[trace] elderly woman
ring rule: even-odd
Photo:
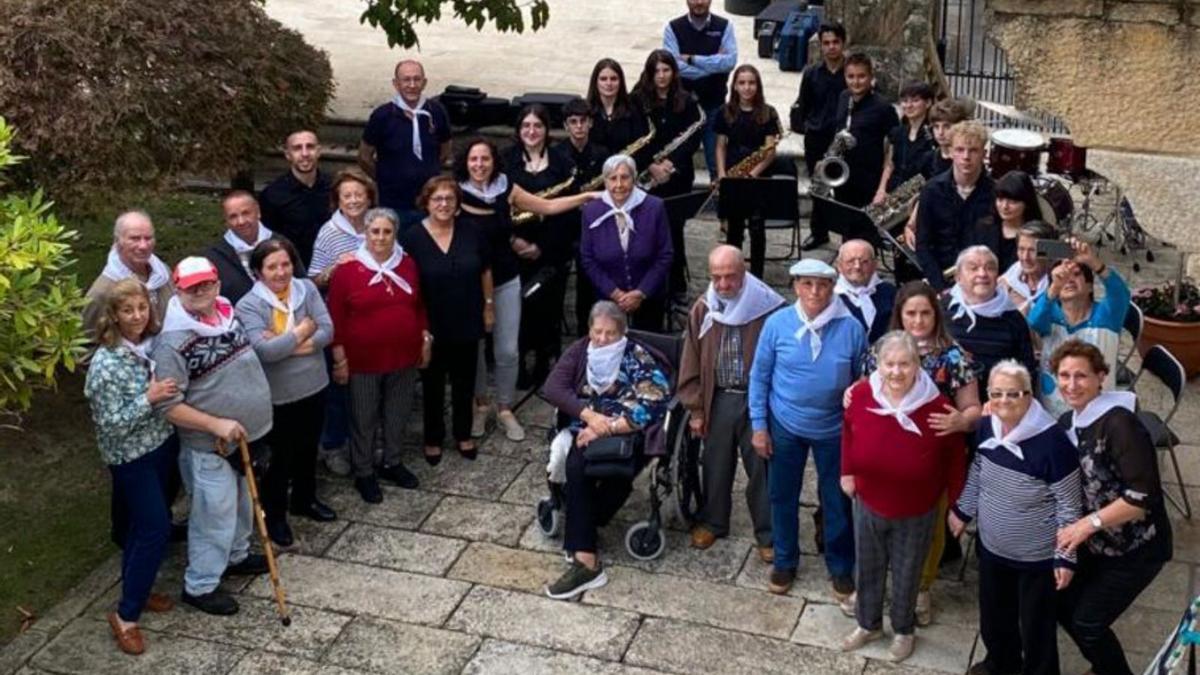
[[[96,323],[98,348],[89,366],[84,391],[90,404],[101,455],[113,479],[114,515],[123,514],[125,522],[113,524],[123,542],[121,597],[116,611],[107,617],[119,649],[130,654],[142,654],[146,647],[137,623],[144,608],[157,612],[169,611],[174,605],[168,596],[151,592],[166,549],[171,527],[167,492],[168,482],[178,450],[178,440],[170,425],[152,406],[178,393],[174,379],[155,379],[149,352],[158,325],[146,287],[134,277],[112,283]]]
[[[915,643],[915,605],[922,569],[937,521],[939,501],[946,492],[951,500],[957,499],[963,484],[966,463],[962,434],[937,435],[930,418],[952,406],[921,366],[921,356],[916,341],[904,331],[892,331],[879,340],[877,370],[865,381],[855,385],[851,404],[845,411],[841,442],[841,489],[852,498],[856,560],[856,628],[843,640],[842,649],[849,652],[881,637],[885,579],[891,574],[890,621],[895,634],[888,652],[894,662],[902,661],[912,654]]]
[[[1078,339],[1097,346],[1107,364],[1115,364],[1117,360],[1120,336],[1131,299],[1130,289],[1116,270],[1103,263],[1089,244],[1077,239],[1068,239],[1076,253],[1072,260],[1058,260],[1049,272],[1051,280],[1045,293],[1033,305],[1028,314],[1029,325],[1042,339],[1043,373],[1038,394],[1052,414],[1062,414],[1070,407],[1058,390],[1053,372],[1048,368],[1050,357],[1058,346],[1070,339]],[[1103,297],[1097,302],[1094,288],[1097,277],[1105,287]],[[1116,385],[1115,372],[1109,372],[1103,384],[1111,391]]]
[[[1045,292],[1049,285],[1049,267],[1046,258],[1037,256],[1037,240],[1042,239],[1057,239],[1057,234],[1051,226],[1041,221],[1029,221],[1021,228],[1017,238],[1016,254],[1017,259],[1003,274],[998,281],[999,286],[1007,293],[1017,309],[1027,316],[1034,302]]]
[[[293,544],[293,535],[287,520],[287,510],[320,521],[333,521],[337,515],[316,497],[315,463],[324,417],[324,393],[329,381],[323,351],[333,337],[333,325],[324,302],[311,280],[293,278],[293,271],[299,259],[296,249],[286,239],[268,239],[256,246],[250,257],[250,266],[257,280],[251,290],[237,303],[236,312],[262,365],[270,385],[274,424],[267,443],[274,449],[268,471],[262,478],[262,498],[269,535],[276,544],[286,547]]]
[[[493,330],[493,347],[496,365],[495,377],[497,420],[510,440],[523,441],[526,433],[512,411],[518,375],[518,342],[522,313],[521,280],[519,276],[519,258],[538,258],[540,251],[521,236],[525,228],[514,228],[511,216],[512,208],[544,215],[558,214],[578,207],[589,199],[591,195],[578,195],[554,199],[545,199],[529,192],[510,180],[504,172],[495,145],[488,139],[479,137],[469,141],[456,166],[456,176],[462,195],[461,213],[455,219],[459,224],[482,232],[489,242],[492,258],[491,263],[496,323]],[[486,401],[487,379],[486,362],[481,344],[476,366],[475,407],[472,419],[472,437],[484,436],[490,408]]]
[[[1059,390],[1072,411],[1059,419],[1076,447],[1082,472],[1084,516],[1058,532],[1057,545],[1068,552],[1080,551],[1075,580],[1058,601],[1058,620],[1086,658],[1097,675],[1127,674],[1131,672],[1120,643],[1110,627],[1149,584],[1172,556],[1172,534],[1164,503],[1156,451],[1149,436],[1134,413],[1134,393],[1102,391],[1110,366],[1099,347],[1079,340],[1070,340],[1058,346],[1050,358],[1051,372],[1055,373]]]
[[[615,155],[605,161],[602,172],[606,188],[600,198],[585,205],[582,214],[583,226],[580,245],[581,265],[598,296],[610,299],[630,315],[632,328],[657,332],[662,330],[669,275],[673,256],[672,240],[665,206],[660,199],[635,186],[636,168],[634,160],[626,155]]]
[[[411,410],[418,367],[424,367],[429,362],[432,337],[427,329],[426,314],[416,262],[396,243],[399,216],[390,209],[378,208],[366,212],[366,242],[356,251],[354,260],[341,265],[331,281],[328,302],[336,331],[333,344],[333,376],[336,382],[348,383],[350,399],[351,459],[357,489],[366,503],[378,503],[383,500],[377,475],[407,489],[417,488],[418,480],[401,462],[403,436]],[[382,424],[384,440],[383,466],[376,471],[373,459],[375,429]]]
[[[1056,548],[1056,530],[1074,522],[1080,516],[1080,477],[1078,457],[1066,434],[1033,396],[1030,372],[1022,365],[1007,359],[993,367],[988,386],[991,413],[977,431],[978,450],[971,465],[966,486],[948,518],[952,532],[959,537],[969,521],[976,520],[978,526],[980,627],[988,657],[971,672],[1053,674],[1059,673],[1055,615],[1056,591],[1068,587],[1074,572],[1076,555]]]
[[[667,453],[662,425],[671,393],[665,359],[652,350],[626,337],[627,317],[615,302],[601,300],[593,306],[589,320],[589,337],[576,341],[555,365],[542,390],[543,398],[573,420],[569,429],[575,438],[566,461],[567,500],[564,547],[573,557],[570,569],[544,590],[549,597],[565,600],[606,584],[608,579],[597,555],[597,528],[606,524],[630,495],[636,467],[648,457]],[[584,456],[585,448],[599,438],[632,434],[635,445],[633,464],[626,473],[596,477]]]

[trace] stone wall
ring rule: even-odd
[[[944,80],[939,68],[934,65],[936,59],[933,45],[932,30],[934,15],[940,3],[933,0],[825,0],[827,16],[842,22],[847,29],[851,50],[867,53],[876,62],[876,89],[895,100],[901,87],[910,81],[931,81],[937,86],[944,86]],[[815,40],[812,50],[819,54]]]

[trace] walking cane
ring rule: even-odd
[[[266,528],[265,517],[261,504],[249,449],[245,436],[240,436],[238,443],[246,480],[251,499],[254,516],[268,565],[269,576],[280,619],[283,626],[290,626],[291,620],[285,599],[286,595],[281,582],[272,544]],[[217,444],[221,455],[226,456],[229,451],[223,439],[218,439]]]

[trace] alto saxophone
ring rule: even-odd
[[[750,176],[751,170],[755,167],[774,151],[782,137],[777,136],[765,143],[752,153],[737,163],[724,173],[726,177],[739,178],[744,178]]]
[[[889,229],[899,221],[908,217],[913,202],[919,195],[926,181],[923,175],[917,174],[899,185],[892,192],[888,193],[884,202],[878,205],[870,204],[863,209],[868,218],[878,227]]]
[[[848,181],[850,170],[848,165],[843,157],[844,153],[856,146],[857,140],[850,131],[854,105],[854,100],[852,95],[849,99],[847,119],[845,127],[836,134],[829,148],[821,160],[814,166],[813,175],[814,189],[828,196],[832,189],[843,185]]]
[[[568,178],[561,182],[553,185],[534,194],[534,196],[542,198],[553,198],[564,192],[571,187],[575,179],[576,170],[573,168]],[[514,206],[511,215],[511,220],[513,225],[524,225],[536,219],[543,217],[530,211],[517,211]]]
[[[649,127],[648,134],[636,139],[620,151],[609,156],[624,155],[632,158],[634,154],[646,146],[655,137],[656,129],[652,120],[647,120]],[[579,192],[587,192],[599,189],[604,183],[603,173],[594,177],[579,187]]]
[[[674,139],[655,154],[652,159],[652,163],[660,162],[681,146],[704,127],[707,121],[707,116],[701,107],[699,119],[683,131]],[[645,190],[651,189],[657,185],[648,168],[638,175],[636,183],[641,188]]]

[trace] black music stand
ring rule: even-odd
[[[722,220],[737,218],[745,221],[748,225],[754,219],[762,219],[765,229],[791,229],[791,236],[787,255],[780,257],[764,256],[764,262],[793,261],[799,253],[799,226],[800,220],[797,178],[793,176],[779,176],[770,178],[738,178],[728,177],[721,179],[719,188],[718,215]],[[785,223],[771,225],[772,221]]]
[[[673,223],[677,222],[685,225],[688,220],[695,218],[710,195],[710,190],[697,190],[663,199],[669,222]],[[668,299],[665,310],[665,318],[668,331],[676,328],[681,330],[686,325],[687,317],[690,307],[686,302],[682,304],[676,302],[678,291],[682,290],[685,296],[689,295],[687,286],[683,289],[668,289]],[[688,265],[687,256],[683,255],[684,276],[686,283],[690,283],[690,269]]]

